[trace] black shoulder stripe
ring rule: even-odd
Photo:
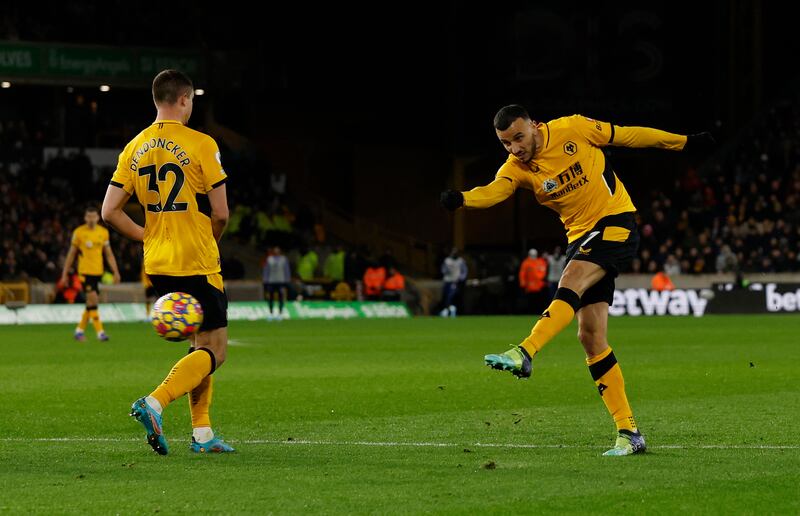
[[[227,181],[227,177],[226,177],[211,186],[211,189],[214,189],[226,183]]]
[[[112,180],[109,184],[112,186],[113,186],[124,189],[124,185],[118,182]]]
[[[545,144],[545,148],[547,148],[549,144],[550,134],[550,130],[548,125],[545,121],[545,124],[544,124],[547,130],[547,139]]]
[[[611,128],[611,133],[610,138],[608,143],[611,144],[613,143],[615,135],[615,128],[614,124],[610,124]]]
[[[513,183],[513,180],[511,178],[504,176],[500,176],[501,179],[506,179]]]

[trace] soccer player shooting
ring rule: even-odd
[[[713,146],[714,140],[708,132],[685,136],[645,127],[623,127],[577,115],[561,118],[544,123],[533,121],[523,106],[511,105],[499,110],[494,119],[495,133],[509,155],[491,183],[465,192],[449,190],[441,193],[440,201],[447,210],[488,208],[507,199],[519,188],[530,190],[540,204],[552,209],[558,214],[567,232],[567,263],[553,299],[534,326],[529,336],[505,353],[485,355],[485,364],[493,368],[508,371],[520,379],[530,377],[532,370],[532,358],[576,317],[578,321],[578,338],[585,350],[587,364],[602,399],[616,425],[617,435],[614,447],[603,455],[621,456],[644,452],[646,447],[644,438],[638,428],[627,398],[621,369],[607,339],[608,309],[612,303],[617,273],[635,257],[639,242],[635,218],[636,209],[628,193],[601,149],[609,145],[636,148],[652,147],[676,151],[703,151]]]

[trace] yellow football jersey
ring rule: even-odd
[[[187,127],[179,122],[166,120],[153,123],[133,139],[120,154],[117,168],[110,183],[137,196],[145,211],[144,242],[144,269],[147,274],[179,276],[207,275],[221,272],[219,250],[212,231],[210,205],[207,192],[225,183],[227,176],[222,166],[217,143],[209,136]]]
[[[90,229],[88,225],[84,224],[74,230],[72,237],[72,245],[76,247],[78,251],[78,274],[82,275],[101,276],[104,272],[103,251],[104,247],[110,245],[109,240],[109,232],[105,227],[98,225]]]
[[[568,241],[572,242],[592,228],[602,217],[636,210],[628,193],[603,154],[601,147],[612,145],[632,147],[656,147],[674,150],[682,150],[687,137],[649,128],[617,126],[578,115],[573,115],[537,125],[543,136],[543,147],[537,151],[533,159],[526,164],[511,154],[498,171],[492,184],[464,193],[465,206],[469,208],[487,207],[503,200],[520,187],[532,191],[539,203],[556,211],[565,227]]]

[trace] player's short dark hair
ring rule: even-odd
[[[496,114],[493,122],[495,129],[502,131],[507,129],[516,119],[521,118],[527,121],[531,120],[531,119],[527,111],[523,106],[517,104],[513,104],[502,107]]]
[[[97,206],[93,204],[91,204],[86,206],[85,213],[99,213],[99,210]]]
[[[156,104],[175,104],[180,97],[194,90],[193,84],[190,78],[185,74],[176,70],[168,69],[160,72],[153,80],[152,89],[153,99]]]

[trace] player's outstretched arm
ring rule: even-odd
[[[692,154],[706,154],[712,150],[713,150],[716,145],[716,141],[710,132],[702,132],[700,133],[687,135],[687,140],[682,151]]]
[[[135,223],[124,211],[123,208],[127,202],[131,195],[123,189],[113,185],[109,185],[101,209],[101,215],[104,221],[114,228],[125,237],[135,241],[143,242],[144,228]]]
[[[227,202],[226,186],[224,183],[208,191],[208,196],[211,207],[211,218],[213,235],[218,243],[227,225],[229,216],[229,210]]]
[[[671,133],[657,129],[645,127],[635,127],[615,126],[612,140],[609,145],[637,148],[653,147],[670,150],[680,150],[696,154],[710,151],[715,146],[715,140],[709,132],[704,132],[687,136]]]
[[[515,189],[510,179],[503,177],[499,177],[491,183],[487,185],[475,188],[466,192],[461,192],[452,190],[448,190],[442,193],[440,197],[440,201],[443,207],[451,211],[455,210],[462,207],[479,209],[480,208],[487,208],[505,200],[513,194]]]

